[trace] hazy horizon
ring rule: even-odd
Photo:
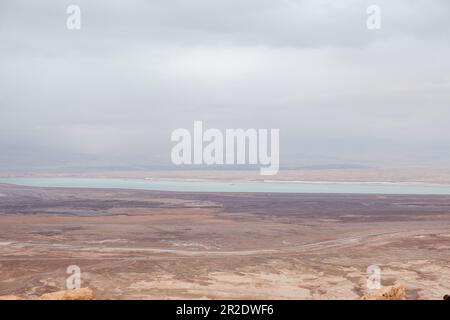
[[[0,170],[9,170],[82,167],[170,167],[171,132],[179,127],[192,130],[193,120],[202,120],[208,128],[280,128],[280,168],[312,167],[369,167],[446,166],[450,161],[450,40],[450,1],[376,1],[382,11],[382,30],[366,29],[367,8],[373,1],[199,1],[167,1],[160,3],[133,0],[123,4],[107,1],[0,1]],[[71,3],[81,7],[82,30],[66,30],[66,8]]]

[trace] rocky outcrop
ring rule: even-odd
[[[21,300],[23,299],[19,297],[14,295],[2,295],[4,296],[0,296],[0,300]]]
[[[95,298],[95,293],[89,288],[79,288],[81,289],[67,290],[43,294],[40,298],[40,299],[45,300],[94,300]]]
[[[404,285],[400,283],[389,286],[383,287],[375,291],[367,293],[361,298],[364,300],[405,300],[406,290]]]

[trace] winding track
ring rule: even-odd
[[[417,235],[419,231],[422,236],[425,233],[434,233],[436,230],[417,230],[413,231],[407,230],[372,234],[361,236],[346,237],[298,245],[290,247],[267,249],[244,250],[222,251],[198,250],[200,251],[174,249],[154,248],[101,247],[97,246],[89,246],[65,244],[59,246],[43,243],[35,243],[27,242],[23,243],[17,242],[13,242],[3,245],[7,247],[22,248],[30,247],[37,248],[43,248],[53,250],[64,250],[71,249],[81,251],[86,251],[106,253],[133,252],[162,253],[166,253],[184,256],[241,256],[288,253],[303,252],[306,250],[318,250],[341,246],[361,245],[363,242],[378,241],[387,237],[408,236],[412,236]],[[2,257],[0,261],[22,260],[32,260],[36,258],[6,258]],[[105,257],[105,259],[121,259],[113,257]],[[60,259],[63,260],[67,258],[52,258],[56,260]],[[123,259],[130,259],[130,257],[124,257]],[[42,260],[42,258],[37,258],[37,260]]]

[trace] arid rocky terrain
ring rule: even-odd
[[[92,288],[98,299],[173,299],[178,298],[223,299],[232,298],[267,299],[360,299],[366,292],[366,268],[372,264],[381,267],[381,282],[385,287],[399,280],[406,286],[406,299],[440,299],[450,291],[450,196],[341,195],[313,194],[182,193],[126,190],[31,188],[0,184],[0,295],[16,295],[33,300],[46,293],[66,289],[67,266],[78,265],[82,272],[82,286]]]

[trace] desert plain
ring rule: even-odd
[[[382,286],[400,282],[406,286],[406,299],[440,299],[450,291],[450,196],[321,194],[217,193],[189,193],[134,190],[104,189],[37,188],[0,184],[0,295],[17,295],[27,299],[35,299],[45,293],[66,289],[67,267],[73,265],[80,266],[82,286],[92,288],[98,299],[359,299],[367,290],[367,267],[375,265],[380,268]]]

